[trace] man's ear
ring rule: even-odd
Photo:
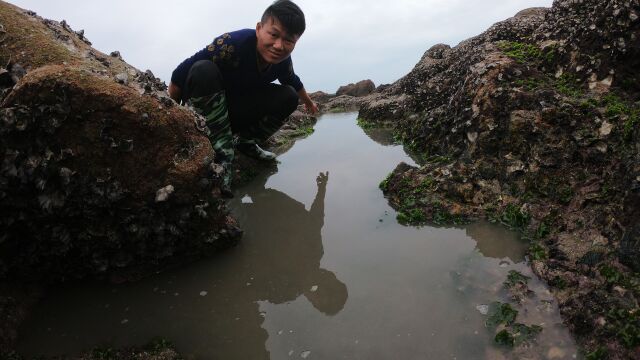
[[[257,32],[261,29],[262,25],[261,21],[259,21],[258,23],[257,21],[256,28],[256,32]]]

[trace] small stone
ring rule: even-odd
[[[251,197],[247,195],[245,196],[241,199],[241,203],[246,204],[252,204],[253,202]]]
[[[167,185],[166,187],[162,188],[157,191],[155,201],[158,202],[163,202],[167,200],[168,200],[169,196],[174,192],[174,187],[171,185]]]
[[[209,293],[206,291],[202,291],[198,294],[203,297],[207,295]]]
[[[476,308],[482,315],[487,315],[489,310],[489,306],[485,304],[480,304],[482,305],[477,305]]]
[[[311,351],[310,351],[306,350],[308,351],[303,351],[300,355],[301,358],[306,359],[311,353]]]
[[[625,295],[627,292],[627,290],[618,285],[615,285],[612,290],[618,294],[620,296],[625,296]]]
[[[121,324],[125,324],[129,322],[129,320],[127,319],[123,319],[121,322]]]
[[[313,285],[310,290],[312,292],[316,292],[318,290],[318,286],[317,285]]]
[[[120,73],[115,76],[116,83],[117,82],[124,85],[128,85],[129,77],[128,79],[128,74],[124,73]]]
[[[119,51],[114,51],[110,53],[110,56],[113,57],[120,58],[121,60],[121,55]]]
[[[602,124],[599,130],[600,137],[601,136],[607,136],[611,133],[613,126],[613,125],[605,120]]]

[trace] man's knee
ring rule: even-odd
[[[199,60],[192,65],[187,76],[185,94],[185,99],[193,97],[199,97],[209,95],[223,90],[222,75],[217,65],[213,62],[209,60]]]

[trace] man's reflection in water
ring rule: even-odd
[[[257,271],[253,274],[256,298],[277,304],[293,300],[303,294],[316,309],[328,315],[334,315],[343,308],[348,295],[346,286],[330,271],[320,268],[320,263],[323,253],[321,230],[324,224],[324,202],[329,173],[319,173],[316,179],[317,192],[311,207],[306,211],[304,204],[293,199],[286,194],[274,189],[264,187],[269,174],[264,175],[246,189],[246,194],[252,200],[239,205],[234,212],[245,232],[243,243],[246,248],[246,268],[254,267]]]
[[[323,252],[321,230],[324,224],[324,203],[329,173],[321,173],[316,177],[317,193],[308,211],[304,204],[275,189],[265,188],[266,181],[272,172],[265,172],[244,188],[245,202],[241,201],[242,196],[237,196],[229,205],[245,232],[240,246],[222,260],[223,267],[216,290],[207,304],[214,310],[213,321],[209,326],[218,330],[205,332],[214,337],[206,346],[205,354],[216,353],[221,359],[270,359],[265,340],[270,336],[287,336],[286,326],[297,327],[305,320],[295,318],[278,320],[284,327],[285,335],[268,334],[261,326],[267,314],[260,314],[258,301],[267,301],[274,304],[291,303],[303,294],[315,308],[326,315],[335,315],[343,309],[348,296],[347,287],[331,271],[319,268]]]
[[[133,346],[143,344],[153,337],[161,336],[175,343],[178,350],[188,358],[203,359],[270,359],[270,354],[266,347],[268,336],[282,336],[281,341],[295,342],[290,333],[270,334],[262,327],[266,314],[260,313],[259,302],[266,301],[275,304],[290,302],[304,295],[316,309],[327,315],[334,315],[342,310],[348,297],[347,288],[331,271],[319,268],[323,252],[321,232],[324,221],[324,201],[328,179],[328,172],[317,176],[317,194],[309,210],[301,203],[274,189],[264,189],[269,173],[265,173],[244,190],[252,199],[252,203],[241,203],[239,195],[230,205],[245,231],[245,235],[238,247],[224,252],[209,260],[133,284],[112,288],[79,289],[44,305],[34,316],[49,322],[24,328],[21,349],[56,354],[67,353],[79,347],[89,349],[99,344],[109,346]],[[284,330],[302,326],[304,319],[294,317],[277,320]],[[75,309],[70,313],[63,309]]]

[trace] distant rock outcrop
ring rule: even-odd
[[[431,47],[410,73],[390,86],[365,98],[358,115],[370,123],[389,123],[404,144],[424,158],[420,168],[402,164],[381,184],[389,201],[399,212],[399,220],[409,223],[452,223],[474,218],[487,217],[521,230],[534,240],[529,254],[534,271],[553,286],[562,314],[582,345],[592,354],[607,353],[614,359],[638,358],[640,351],[639,283],[640,257],[640,54],[640,6],[638,1],[555,0],[552,8],[527,9],[453,48],[442,44]]]
[[[354,84],[353,83],[343,86],[339,87],[339,88],[336,92],[337,96],[343,95],[347,95],[357,97],[365,96],[371,93],[376,89],[375,85],[372,80],[366,79],[368,80],[363,80],[358,82]]]
[[[338,90],[336,94],[329,94],[319,91],[310,94],[311,99],[318,103],[322,112],[334,112],[357,111],[366,96],[372,93],[375,89],[374,83],[370,80],[363,80],[357,83],[341,86]]]
[[[322,91],[317,91],[309,94],[310,98],[317,103],[321,103],[319,104],[325,103],[330,99],[336,95],[330,94],[328,94]]]

